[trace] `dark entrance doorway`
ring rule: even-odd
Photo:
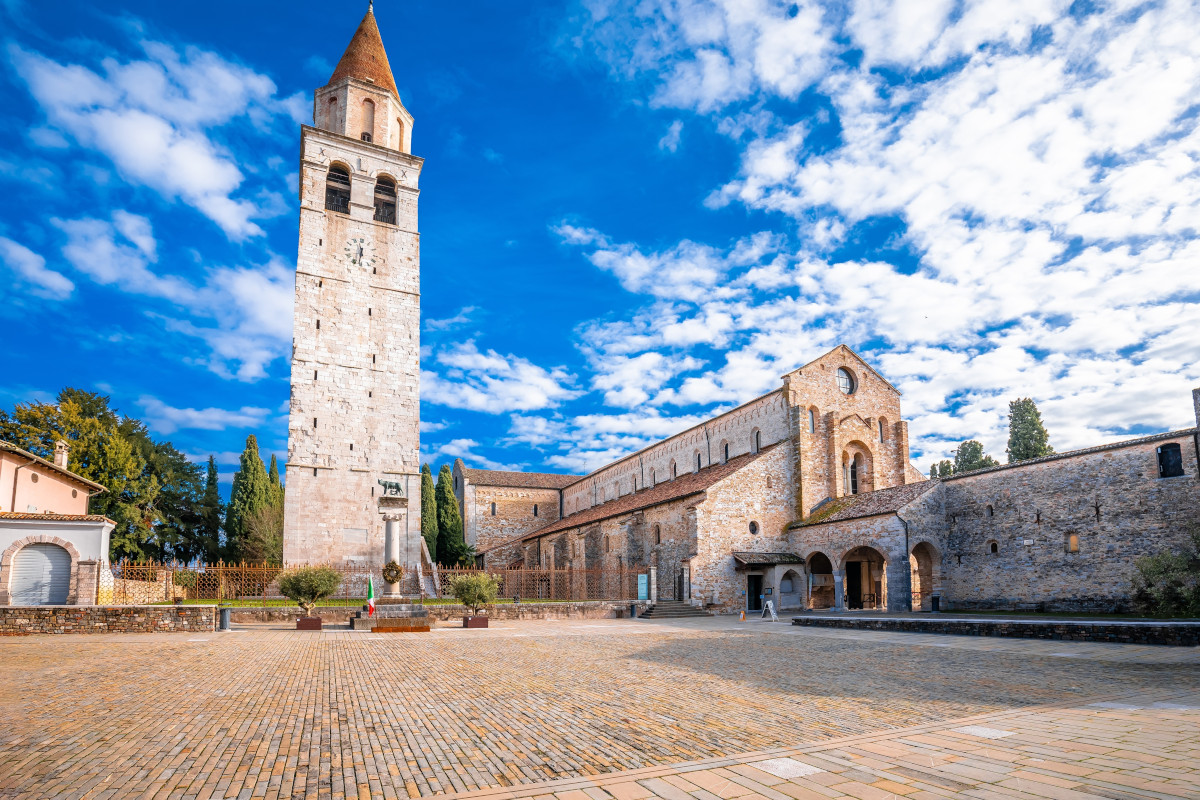
[[[863,609],[862,584],[861,576],[862,572],[861,562],[846,562],[845,567],[845,579],[847,607],[851,609]]]
[[[747,575],[747,610],[752,611],[761,611],[763,607],[762,601],[763,587],[763,575]]]

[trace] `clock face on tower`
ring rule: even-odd
[[[365,237],[352,237],[347,240],[343,253],[346,259],[351,265],[363,267],[375,267],[379,261],[374,245]]]

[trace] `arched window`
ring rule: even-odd
[[[670,463],[671,480],[677,479],[677,464],[673,459]]]
[[[361,140],[367,142],[373,142],[375,111],[375,105],[373,101],[369,99],[364,99],[362,106],[362,127]]]
[[[758,453],[761,449],[761,431],[755,430],[752,437],[752,448],[754,453]]]
[[[730,458],[730,446],[728,442],[723,445],[723,462],[728,462]]]
[[[490,508],[491,516],[496,516],[497,510],[497,505],[495,502],[491,502]]]
[[[403,120],[397,117],[396,123],[397,139],[396,144],[396,148],[401,151],[404,151],[405,146],[404,141],[405,130]]]
[[[701,455],[698,451],[695,454],[695,471],[700,471],[702,467],[701,464]]]
[[[339,164],[335,164],[330,167],[327,177],[325,208],[334,212],[344,214],[349,214],[350,188],[350,176],[347,168]]]
[[[858,461],[857,457],[849,463],[849,483],[850,493],[856,495],[858,492]]]
[[[853,393],[856,387],[853,375],[846,368],[838,368],[836,375],[837,384],[840,391],[844,394],[849,395]]]
[[[816,414],[815,410],[810,408],[808,411],[808,419],[809,429],[810,433],[815,433],[816,429]]]
[[[879,438],[881,442],[885,440],[885,420],[881,417],[878,421]]]
[[[986,513],[988,517],[994,517],[994,507],[990,504],[986,506]]]
[[[374,195],[374,220],[388,224],[396,224],[396,184],[390,177],[381,176],[377,179]]]
[[[653,529],[654,541],[656,545],[661,543],[661,531],[660,526],[656,524]]]
[[[988,546],[990,554],[994,555],[998,554],[998,542],[994,541],[990,541]]]
[[[539,509],[537,504],[536,503],[533,507],[533,515],[534,517],[538,517],[538,513]]]

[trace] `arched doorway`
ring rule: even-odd
[[[12,605],[66,605],[70,592],[71,566],[71,555],[64,547],[48,543],[34,543],[24,547],[15,554],[12,562],[10,584],[10,596]]]
[[[803,609],[804,597],[804,577],[794,569],[790,569],[785,572],[780,581],[778,606],[780,611],[787,609]]]
[[[886,587],[886,560],[880,552],[871,547],[861,546],[851,550],[841,559],[845,573],[844,590],[847,609],[883,609],[887,606]]]
[[[810,608],[815,609],[827,609],[835,606],[833,567],[831,560],[823,553],[818,552],[809,555],[806,561],[808,567]]]
[[[914,547],[910,556],[910,565],[912,580],[912,602],[914,610],[928,610],[931,606],[932,591],[935,581],[935,566],[937,562],[937,552],[928,542],[921,542]]]

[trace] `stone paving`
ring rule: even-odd
[[[258,628],[233,633],[33,637],[0,640],[0,797],[312,797],[403,797],[491,790],[532,796],[560,792],[559,800],[639,800],[653,795],[671,800],[783,800],[813,796],[879,798],[892,794],[945,797],[976,786],[961,775],[938,782],[904,773],[910,748],[927,748],[935,771],[961,757],[981,782],[1035,779],[975,764],[974,746],[1018,749],[1020,757],[1075,761],[1067,734],[1043,731],[1086,721],[1099,727],[1077,741],[1084,745],[1108,729],[1118,744],[1094,755],[1101,771],[1157,784],[1150,795],[1130,784],[1121,795],[1087,790],[1100,797],[1164,797],[1196,777],[1200,653],[1194,649],[810,629],[715,619],[673,624],[638,621],[510,622],[483,632],[440,628],[428,634],[388,635],[344,631],[313,634]],[[773,758],[799,760],[805,767],[782,763],[778,770],[825,771],[789,779],[745,764]],[[972,727],[1012,731],[1016,738],[980,739],[942,729]],[[1019,722],[961,722],[974,714],[1030,714]],[[1142,697],[1140,710],[1092,703],[1126,703],[1126,696]],[[684,772],[711,774],[685,786],[675,783]],[[1055,797],[1084,797],[1077,788],[1054,786]],[[862,741],[896,749],[862,756]],[[1119,751],[1147,755],[1135,770]],[[1044,769],[1015,759],[1022,771]],[[799,753],[823,753],[814,764]],[[1063,772],[1076,784],[1089,776]],[[916,724],[928,731],[901,734]]]

